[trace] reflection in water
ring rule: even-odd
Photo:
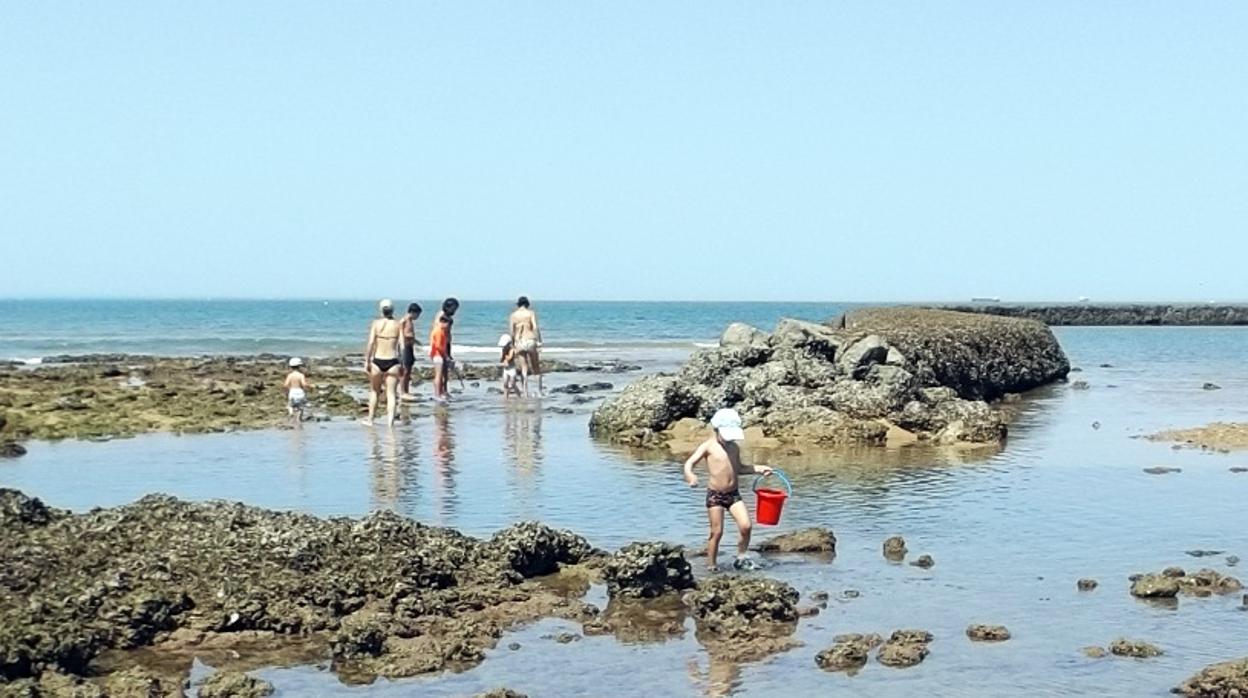
[[[411,437],[409,433],[391,429],[374,428],[368,429],[371,445],[370,476],[371,510],[390,510],[409,515],[411,506],[414,502],[416,483],[415,473],[419,459],[419,440]]]
[[[517,515],[521,518],[539,518],[541,514],[540,508],[536,507],[538,484],[535,480],[543,460],[542,439],[542,415],[540,401],[535,404],[527,400],[508,401],[504,411],[504,437],[503,442],[507,460],[512,467],[508,468],[509,489],[512,495]]]
[[[704,674],[696,658],[688,661],[688,671],[695,684],[701,684],[702,693],[709,698],[721,698],[732,695],[741,687],[741,670],[739,664],[708,654],[708,667]]]
[[[504,429],[505,443],[509,458],[514,466],[522,472],[531,472],[541,465],[543,457],[541,440],[542,414],[540,404],[524,404],[528,401],[518,401],[508,404],[505,414]]]
[[[435,507],[440,523],[449,524],[455,520],[456,504],[455,477],[457,473],[455,462],[455,440],[448,406],[442,405],[437,407],[433,413],[433,433],[432,448],[433,482],[432,489]]]

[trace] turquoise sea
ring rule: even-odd
[[[237,354],[273,353],[320,357],[360,351],[370,319],[376,316],[376,301],[171,300],[0,300],[0,360],[34,361],[47,356],[113,352],[167,355]],[[626,348],[692,348],[696,343],[713,342],[728,323],[738,320],[769,329],[782,316],[820,321],[856,306],[842,303],[670,302],[533,301],[545,334],[546,354]],[[455,337],[458,352],[493,351],[515,302],[463,300],[456,320]],[[440,300],[416,299],[425,310],[423,325],[426,331]],[[394,296],[396,307],[403,310],[411,300]]]

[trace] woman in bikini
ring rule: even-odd
[[[366,424],[373,425],[379,394],[385,389],[388,423],[392,427],[396,419],[397,393],[403,346],[403,339],[399,321],[393,318],[393,304],[389,299],[379,302],[380,316],[371,323],[365,351],[365,367],[370,379],[371,389],[369,397],[368,416]]]

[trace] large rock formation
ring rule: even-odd
[[[994,443],[1007,433],[1003,418],[985,402],[1064,378],[1071,367],[1052,333],[1038,322],[917,308],[885,308],[855,312],[833,326],[788,319],[781,320],[771,335],[737,323],[727,328],[719,347],[697,351],[676,375],[644,377],[601,406],[591,418],[590,429],[595,436],[633,445],[654,446],[666,441],[664,431],[683,418],[707,419],[721,407],[735,407],[750,425],[760,426],[768,437],[823,446],[883,443],[898,428],[935,443]]]

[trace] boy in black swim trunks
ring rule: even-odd
[[[694,464],[706,460],[709,478],[706,502],[709,524],[707,550],[708,570],[717,571],[718,549],[723,530],[724,512],[731,514],[739,529],[738,552],[734,567],[740,569],[747,566],[747,554],[751,532],[751,524],[749,512],[739,493],[738,474],[742,469],[738,442],[744,439],[741,418],[735,410],[723,409],[714,414],[710,424],[715,430],[714,436],[701,444],[684,464],[684,478],[689,487],[698,487],[698,480],[693,471]],[[752,472],[767,475],[773,471],[770,467],[753,465]]]

